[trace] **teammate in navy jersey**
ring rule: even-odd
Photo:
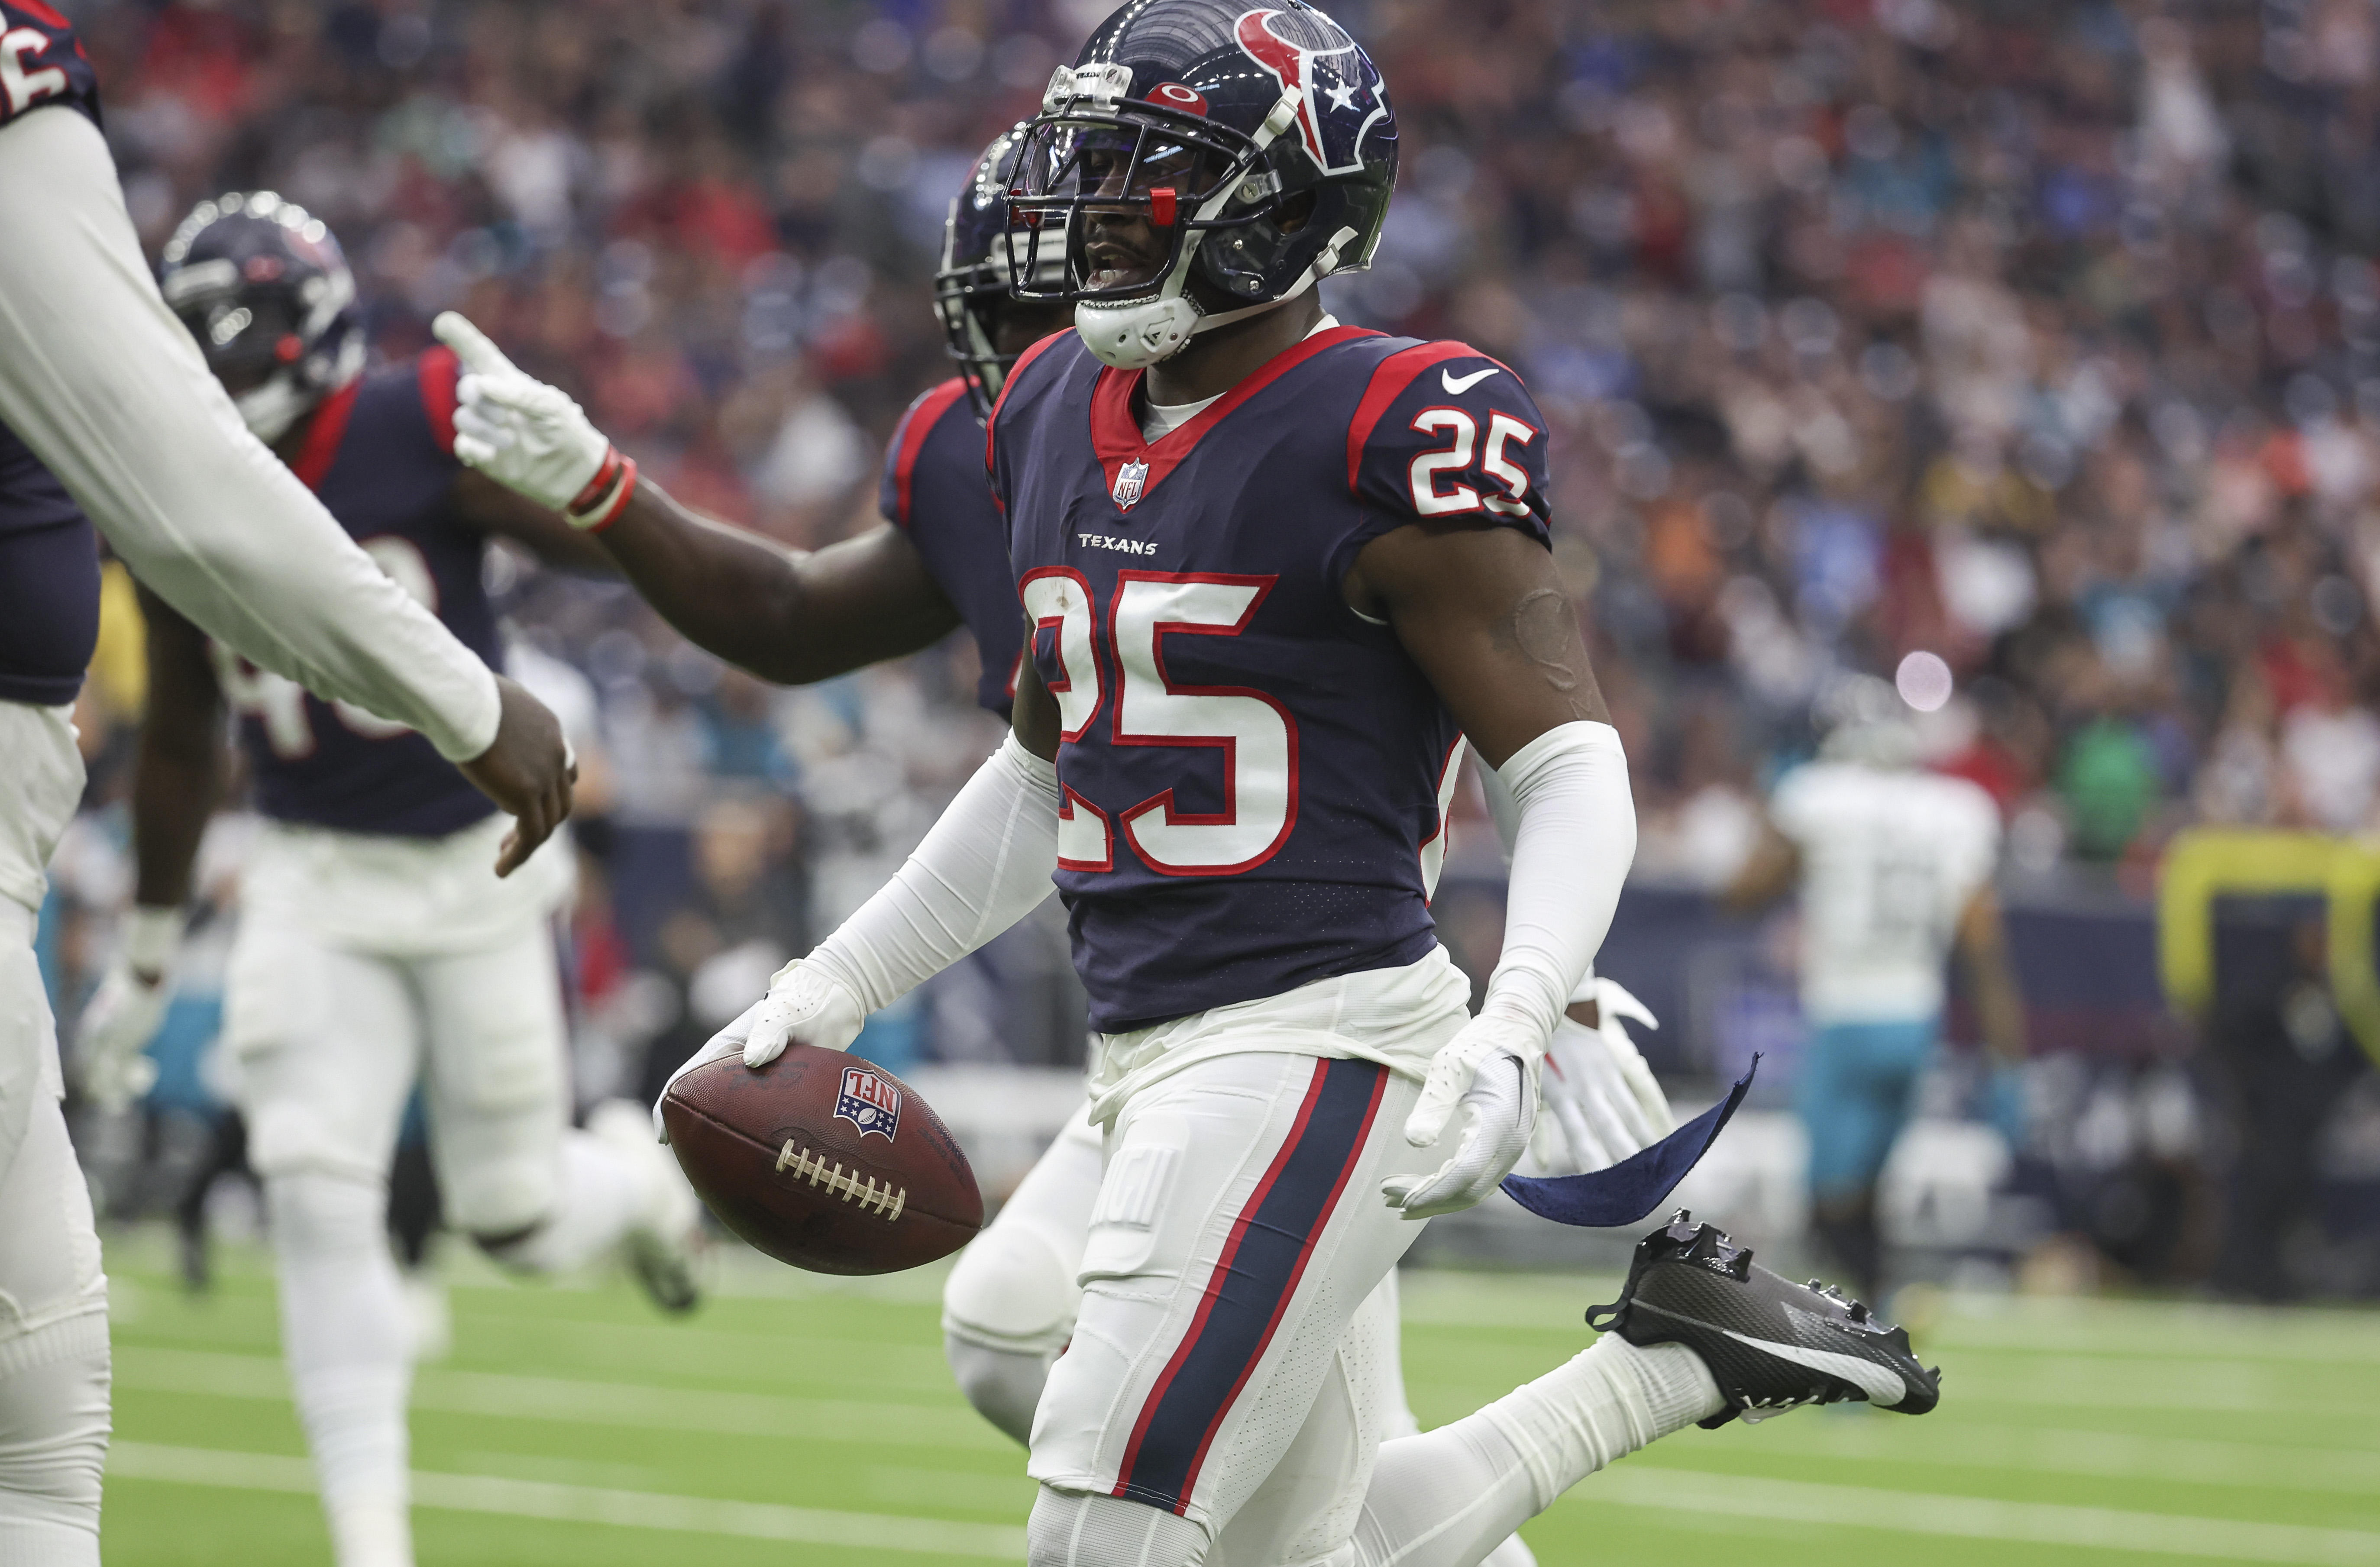
[[[568,755],[553,716],[521,688],[499,678],[375,568],[250,434],[152,285],[103,137],[96,79],[67,18],[41,0],[0,0],[0,1559],[31,1567],[90,1567],[97,1562],[102,1476],[109,1424],[106,1287],[85,1187],[66,1132],[55,1026],[31,943],[49,856],[83,791],[71,708],[97,627],[96,529],[144,581],[247,655],[318,688],[412,723],[518,822],[503,869],[525,859],[569,810]]]
[[[200,839],[220,790],[224,711],[235,716],[263,825],[243,868],[240,923],[226,973],[225,1041],[279,1268],[285,1354],[341,1567],[401,1567],[409,1561],[405,1415],[411,1329],[383,1231],[387,1180],[400,1124],[418,1077],[427,1097],[430,1148],[448,1220],[506,1266],[539,1273],[574,1268],[618,1244],[656,1301],[675,1311],[695,1304],[686,1253],[698,1207],[671,1160],[652,1148],[639,1108],[614,1100],[574,1130],[553,919],[572,885],[571,845],[558,838],[502,881],[488,870],[500,824],[488,802],[419,734],[254,667],[145,592],[150,698],[133,787],[138,882],[131,939],[87,1010],[80,1052],[87,1080],[105,1098],[130,1091],[168,997],[170,960],[138,967],[135,955],[172,952]],[[601,556],[569,522],[461,465],[452,455],[458,362],[444,347],[367,372],[352,275],[325,226],[271,192],[233,192],[200,203],[165,247],[162,289],[247,421],[384,572],[491,666],[504,657],[482,574],[491,538],[506,537],[555,562],[600,565]]]
[[[1033,1562],[1183,1567],[1198,1561],[1469,1563],[1604,1462],[1689,1423],[1842,1397],[1925,1410],[1935,1382],[1861,1306],[1767,1274],[1712,1229],[1678,1222],[1645,1239],[1606,1336],[1567,1366],[1450,1427],[1383,1443],[1384,1279],[1428,1216],[1476,1203],[1519,1160],[1536,1117],[1537,1063],[1610,918],[1634,841],[1625,765],[1547,549],[1543,419],[1511,370],[1464,346],[1404,343],[1338,328],[1320,311],[1314,283],[1370,261],[1395,174],[1395,125],[1378,70],[1343,30],[1297,0],[1134,0],[1053,78],[1010,192],[1012,276],[1020,294],[1075,302],[1077,335],[1049,340],[1010,371],[990,431],[990,464],[1030,633],[1008,743],[967,785],[892,881],[696,1057],[764,1064],[792,1040],[844,1048],[867,1016],[1026,913],[1059,881],[1098,1026],[1092,1114],[1108,1131],[1074,1339],[1052,1370],[1031,1427]],[[1476,1018],[1426,906],[1450,754],[1465,735],[1509,786],[1519,819],[1502,954]],[[548,443],[510,395],[470,410],[499,445]]]

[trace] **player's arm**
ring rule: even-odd
[[[1061,734],[1058,710],[1028,657],[1021,666],[1010,735],[964,787],[896,874],[808,955],[788,964],[772,978],[770,991],[673,1073],[671,1081],[705,1063],[738,1053],[748,1066],[765,1065],[794,1042],[832,1050],[847,1049],[867,1017],[1013,926],[1048,896],[1058,863],[1062,796],[1054,761]],[[668,1140],[657,1100],[653,1114],[656,1134]]]
[[[466,370],[458,387],[455,454],[490,481],[518,493],[520,506],[586,535],[673,626],[695,644],[767,680],[807,684],[929,647],[959,624],[959,617],[906,535],[888,526],[816,552],[799,552],[693,513],[623,459],[569,396],[520,372],[475,326],[449,311],[432,328],[457,354]]]
[[[1376,370],[1350,434],[1348,484],[1364,519],[1342,546],[1342,591],[1353,612],[1390,628],[1512,796],[1516,814],[1504,946],[1476,1018],[1439,1052],[1406,1134],[1417,1145],[1435,1141],[1460,1102],[1467,1108],[1465,1134],[1447,1164],[1430,1176],[1389,1184],[1388,1198],[1415,1218],[1479,1201],[1524,1149],[1536,1115],[1538,1066],[1609,925],[1634,848],[1635,824],[1624,752],[1599,692],[1572,608],[1547,550],[1545,420],[1510,369],[1458,345],[1438,345],[1391,357]],[[1613,1155],[1634,1152],[1665,1128],[1667,1111],[1646,1073],[1632,1078],[1614,1061],[1614,1076],[1592,1096],[1627,1132]]]
[[[0,210],[12,214],[0,250],[0,421],[6,421],[59,479],[142,582],[193,621],[263,667],[419,730],[519,822],[499,869],[516,864],[567,815],[570,776],[559,726],[540,703],[492,673],[354,544],[302,483],[252,435],[157,291],[138,245],[103,140],[79,114],[42,110],[0,127]]]
[[[120,1107],[145,1091],[152,1071],[143,1053],[171,999],[171,979],[191,891],[192,866],[220,793],[224,757],[223,698],[201,632],[145,588],[140,597],[146,625],[147,701],[135,763],[131,800],[137,887],[117,949],[80,1016],[76,1060],[78,1077],[85,1090],[105,1107]]]
[[[1955,934],[1955,949],[1963,966],[1976,1009],[1985,1048],[1997,1062],[2009,1066],[2022,1063],[2027,1054],[2023,1004],[1995,889],[1987,881],[1971,896],[1961,914]]]
[[[697,645],[765,679],[790,685],[811,683],[929,647],[960,624],[960,615],[930,575],[907,533],[887,524],[814,552],[798,551],[692,513],[655,486],[640,485],[618,518],[597,537],[609,557],[673,627]]]
[[[1739,916],[1751,914],[1789,894],[1799,881],[1802,864],[1799,844],[1778,829],[1773,820],[1764,820],[1760,837],[1750,854],[1719,893],[1719,903],[1726,912]]]

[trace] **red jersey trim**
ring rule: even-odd
[[[440,345],[424,352],[417,361],[419,391],[434,440],[448,456],[454,455],[455,437],[454,422],[461,369],[458,358],[452,349]]]
[[[322,403],[312,417],[297,454],[288,463],[292,470],[310,490],[317,490],[335,460],[363,382],[360,376]]]
[[[1351,495],[1357,493],[1363,453],[1378,425],[1390,407],[1426,370],[1449,359],[1479,358],[1496,365],[1507,374],[1514,374],[1509,367],[1468,345],[1451,340],[1420,344],[1387,358],[1378,366],[1350,427],[1348,441],[1348,488]]]
[[[1143,498],[1191,453],[1201,436],[1282,375],[1324,350],[1348,341],[1381,334],[1369,329],[1342,325],[1306,337],[1275,356],[1193,419],[1152,443],[1146,441],[1132,407],[1134,395],[1142,383],[1147,371],[1123,372],[1110,367],[1101,369],[1091,397],[1091,431],[1094,446],[1112,494],[1123,463],[1138,459],[1149,466],[1141,489]]]
[[[965,380],[953,377],[924,392],[905,414],[892,437],[895,455],[893,474],[895,495],[893,522],[905,529],[910,527],[914,469],[924,443],[954,401],[965,394]]]
[[[1026,348],[1018,358],[1003,379],[999,395],[995,400],[990,417],[986,422],[985,465],[988,477],[995,475],[994,457],[994,438],[998,419],[1008,395],[1028,365],[1051,346],[1074,332],[1068,327],[1044,337]],[[993,488],[995,504],[1005,514],[1004,499],[1000,495],[995,482]]]

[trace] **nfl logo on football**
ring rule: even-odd
[[[1149,465],[1145,461],[1133,460],[1122,465],[1111,496],[1119,509],[1130,509],[1141,497]]]
[[[833,1114],[852,1123],[862,1135],[881,1135],[891,1142],[896,1135],[902,1099],[902,1091],[888,1080],[863,1067],[854,1066],[844,1068]]]

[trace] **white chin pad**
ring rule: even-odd
[[[1198,318],[1197,309],[1187,299],[1177,296],[1114,304],[1079,301],[1075,311],[1075,329],[1095,356],[1107,365],[1126,370],[1145,369],[1173,356],[1187,343]]]

